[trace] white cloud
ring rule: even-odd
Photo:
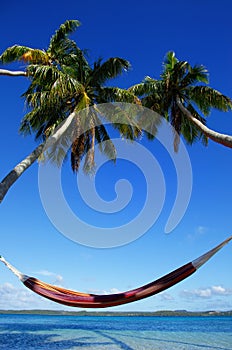
[[[197,298],[201,298],[208,299],[213,297],[214,296],[227,296],[232,295],[232,289],[228,288],[225,288],[221,286],[212,286],[206,288],[190,290],[183,290],[180,294],[182,297],[190,299]]]
[[[103,295],[114,294],[121,293],[121,291],[119,289],[115,288],[111,288],[110,290],[106,290],[94,289],[90,289],[86,292],[92,294]]]
[[[195,227],[193,232],[188,234],[188,236],[187,236],[190,241],[193,241],[200,238],[198,237],[201,236],[205,234],[209,231],[209,227],[208,227],[201,225],[197,225],[199,226]]]
[[[174,299],[174,297],[170,294],[166,292],[160,294],[160,298],[166,301],[173,301]]]
[[[53,277],[53,279],[52,283],[57,285],[58,284],[60,285],[63,281],[63,277],[61,275],[45,270],[41,270],[36,273],[37,274],[48,277]]]
[[[111,294],[115,294],[120,293],[122,292],[116,288],[111,288],[110,291]]]
[[[196,233],[199,234],[204,234],[208,231],[208,227],[200,225],[196,228]]]
[[[232,295],[232,289],[227,288],[229,289],[227,289],[221,286],[214,286],[210,289],[212,289],[212,293],[215,295]]]
[[[51,276],[55,274],[46,270],[39,270],[41,271],[37,271],[36,274],[39,274],[45,276]]]
[[[48,308],[50,304],[50,301],[46,300],[43,299],[25,287],[26,288],[20,287],[18,288],[13,285],[7,282],[1,285],[0,286],[0,309],[27,309],[44,308]]]

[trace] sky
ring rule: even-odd
[[[190,146],[182,145],[183,152],[176,159],[171,150],[165,148],[169,140],[162,141],[161,135],[159,140],[148,142],[145,138],[137,145],[123,144],[121,158],[114,164],[99,159],[101,166],[95,177],[87,178],[81,174],[77,177],[71,171],[67,161],[62,170],[62,191],[74,215],[95,228],[95,244],[91,241],[87,232],[81,231],[81,224],[76,224],[77,234],[75,239],[61,230],[46,206],[52,189],[56,184],[53,173],[45,172],[45,184],[43,188],[43,174],[39,177],[41,167],[36,163],[14,184],[1,204],[0,235],[0,254],[24,273],[53,284],[80,291],[101,294],[129,290],[156,279],[205,253],[232,234],[231,203],[232,190],[231,183],[232,168],[231,161],[231,150],[210,141],[206,148],[199,143]],[[172,49],[179,59],[206,66],[210,76],[210,86],[232,97],[231,0],[223,0],[219,2],[207,0],[145,1],[139,3],[132,1],[66,1],[65,4],[53,1],[41,1],[32,7],[29,1],[21,0],[1,3],[0,20],[0,52],[15,44],[46,49],[53,33],[68,19],[78,19],[82,25],[72,36],[81,49],[87,50],[89,62],[93,62],[99,58],[122,57],[130,61],[132,68],[113,83],[126,88],[141,81],[147,74],[157,79],[162,71],[162,63],[166,53]],[[115,311],[200,310],[232,310],[231,244],[230,243],[191,277],[162,293],[140,301],[110,309]],[[24,137],[18,133],[20,121],[25,113],[24,101],[21,97],[29,82],[23,77],[10,77],[0,76],[1,101],[0,174],[1,180],[21,160],[25,158],[37,145],[33,135]],[[11,272],[2,265],[0,269],[0,309],[41,309],[74,310],[41,298],[25,288]],[[207,120],[208,126],[220,132],[232,134],[231,113],[224,113],[213,110]],[[184,207],[179,223],[169,234],[164,232],[178,192]],[[107,231],[116,228],[111,241],[106,248],[98,247],[97,234],[99,227]],[[61,208],[58,215],[61,223],[68,227],[69,217]],[[0,67],[24,70],[23,64]],[[56,210],[59,201],[53,197],[52,201]],[[147,219],[151,227],[146,230],[143,225]],[[113,201],[114,209],[108,209],[108,201]],[[87,195],[92,202],[86,205]],[[124,232],[119,229],[128,223]]]

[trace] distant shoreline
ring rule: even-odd
[[[36,310],[0,310],[0,314],[13,314],[36,315],[46,315],[69,316],[161,316],[165,317],[170,316],[184,316],[189,317],[198,316],[203,316],[207,317],[212,316],[232,316],[232,311],[215,311],[193,312],[184,310],[180,310],[172,311],[168,310],[149,312],[140,312],[128,311],[122,312],[114,311],[116,312],[110,311],[85,311],[87,310],[79,311],[74,311],[52,310],[40,310],[34,309]]]

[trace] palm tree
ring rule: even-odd
[[[169,121],[175,130],[174,143],[174,150],[178,151],[179,137],[181,133],[189,145],[197,140],[201,140],[206,145],[209,138],[214,141],[228,147],[232,148],[232,138],[231,136],[218,133],[210,129],[206,125],[206,119],[212,108],[222,111],[229,111],[232,107],[232,100],[218,91],[208,86],[208,73],[205,67],[201,65],[196,65],[192,67],[187,61],[179,61],[175,56],[175,52],[168,52],[163,65],[163,71],[160,77],[161,79],[157,80],[147,76],[142,83],[133,86],[128,90],[137,96],[141,97],[143,105],[159,113]],[[199,114],[200,111],[204,117]]]
[[[42,143],[24,161],[19,163],[17,167],[5,177],[0,186],[0,201],[2,200],[9,188],[17,179],[40,155],[45,141],[55,130],[64,121],[72,114],[76,116],[82,109],[102,103],[115,101],[139,103],[138,99],[129,91],[115,87],[106,86],[107,82],[129,69],[130,65],[128,61],[117,57],[111,58],[103,62],[99,60],[91,66],[86,59],[84,53],[68,36],[81,24],[75,20],[68,20],[60,27],[52,37],[47,50],[34,49],[24,46],[15,45],[7,49],[0,57],[1,63],[8,63],[16,61],[23,61],[26,65],[26,75],[30,80],[30,84],[27,90],[23,95],[29,108],[29,112],[24,117],[21,123],[20,132],[24,134],[35,133],[36,139],[42,139]],[[72,170],[78,171],[83,156],[87,154],[83,169],[88,172],[94,168],[94,151],[96,142],[100,144],[107,140],[107,147],[99,147],[112,160],[116,160],[116,151],[104,124],[100,122],[98,110],[91,109],[85,122],[89,127],[83,132],[80,120],[76,117],[76,138],[72,145],[71,158]],[[133,140],[140,135],[140,129],[133,120],[129,119],[128,123],[112,123],[113,127],[117,129],[121,135],[129,139]],[[18,72],[14,75],[24,75]],[[124,118],[130,118],[126,114]]]

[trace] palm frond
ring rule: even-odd
[[[178,60],[175,55],[175,52],[174,51],[170,51],[166,54],[163,64],[163,69],[166,70],[172,70],[178,61]]]
[[[208,142],[208,138],[197,128],[195,124],[194,124],[188,119],[184,115],[182,119],[181,132],[187,143],[191,145],[197,141],[201,141],[204,146],[207,146]],[[200,116],[198,112],[196,111],[192,105],[193,104],[190,104],[186,106],[186,107],[194,117],[201,121],[204,125],[206,122],[206,120]]]
[[[97,99],[99,103],[110,102],[119,102],[132,103],[141,104],[140,100],[134,95],[131,91],[123,89],[116,87],[104,87],[100,89],[98,99]]]
[[[194,118],[198,119],[201,123],[205,125],[206,123],[206,119],[201,116],[193,106],[190,102],[186,107],[186,109],[188,109]],[[186,119],[185,117],[184,119]]]
[[[43,140],[49,136],[54,130],[66,117],[65,113],[58,106],[56,109],[47,107],[46,105],[46,109],[43,105],[43,107],[39,107],[35,108],[25,115],[21,122],[19,132],[25,135],[35,133],[35,139],[42,138]]]
[[[53,95],[54,97],[58,94],[60,97],[64,99],[69,98],[70,100],[75,96],[83,91],[84,89],[83,85],[77,80],[72,78],[72,77],[62,73],[63,72],[59,72],[58,79],[57,77],[56,81],[52,84],[50,92],[52,98]]]
[[[35,139],[37,139],[41,137],[46,128],[43,121],[40,119],[45,119],[45,116],[41,113],[41,109],[39,108],[34,108],[34,109],[25,115],[20,124],[20,127],[19,132],[24,135],[27,135],[33,133],[31,132],[36,132]]]
[[[50,62],[50,58],[48,54],[45,51],[37,49],[33,49],[29,50],[23,54],[21,59],[26,63],[31,64],[49,64]]]
[[[120,136],[129,140],[133,141],[136,139],[141,137],[142,131],[138,123],[138,119],[139,107],[143,108],[139,105],[123,103],[124,104],[109,104],[110,107],[104,106],[104,114],[102,117],[109,121],[112,126],[120,133]]]
[[[115,147],[113,143],[110,139],[110,137],[104,125],[103,124],[99,124],[99,125],[95,127],[95,134],[97,143],[100,151],[104,154],[111,160],[114,162],[116,161],[116,151]]]
[[[28,71],[29,75],[33,77],[34,83],[43,87],[43,86],[53,82],[56,81],[59,76],[59,71],[56,66],[51,66],[36,64],[32,64],[34,65],[29,65],[27,68],[27,73]]]
[[[23,60],[23,55],[32,50],[34,50],[30,48],[25,46],[15,45],[13,46],[8,48],[1,54],[0,58],[0,62],[5,63],[3,64],[10,63],[16,61]]]
[[[232,100],[218,91],[208,86],[194,86],[196,87],[192,87],[189,91],[189,96],[196,104],[203,113],[205,116],[209,115],[210,109],[214,108],[220,111],[226,112],[232,109]]]
[[[149,110],[153,108],[143,108],[139,114],[138,119],[138,124],[144,135],[150,140],[154,140],[154,137],[155,139],[159,127],[162,121],[163,117],[164,116],[162,116],[154,111],[155,112],[152,112]]]
[[[83,171],[87,174],[94,174],[95,170],[96,163],[95,162],[95,127],[89,129],[87,135],[85,143],[85,154],[86,154],[84,163],[83,167]]]
[[[82,91],[80,95],[79,99],[75,107],[75,111],[77,112],[83,110],[91,105],[91,100],[88,95],[85,91]]]
[[[48,50],[49,52],[53,53],[53,52],[60,44],[67,36],[76,30],[81,24],[78,20],[68,20],[63,23],[51,38]]]
[[[77,173],[79,171],[81,162],[87,152],[89,151],[90,147],[90,132],[89,134],[90,129],[86,129],[84,124],[88,122],[84,119],[82,114],[80,112],[79,117],[75,119],[76,125],[73,136],[74,140],[71,147],[71,165],[73,172]],[[83,113],[86,117],[89,113]]]
[[[155,94],[159,90],[160,82],[160,81],[153,79],[148,76],[147,76],[142,83],[136,84],[128,89],[128,91],[137,96],[142,97],[148,94]]]
[[[154,93],[156,94],[146,96],[142,98],[142,105],[145,107],[150,109],[159,114],[164,114],[163,101],[159,93]]]
[[[194,84],[199,83],[199,82],[208,84],[209,81],[208,76],[208,72],[206,68],[202,65],[196,65],[193,67],[192,67],[189,65],[187,74],[186,75],[182,80],[180,84],[180,88],[185,88]]]
[[[28,107],[31,108],[35,108],[47,103],[49,100],[50,96],[50,92],[48,91],[34,91],[30,92],[28,88],[28,91],[22,95],[25,97],[25,101]]]
[[[91,79],[91,84],[94,86],[102,85],[103,84],[108,80],[114,78],[115,78],[120,75],[123,71],[127,71],[130,67],[130,63],[126,60],[121,58],[115,57],[109,59],[103,63],[102,64],[96,63],[93,71]]]
[[[66,53],[63,54],[62,59],[59,58],[60,65],[62,70],[64,73],[69,75],[78,80],[82,83],[86,83],[92,71],[91,67],[90,67],[88,62],[85,57],[83,51],[78,48],[73,52],[68,54]]]

